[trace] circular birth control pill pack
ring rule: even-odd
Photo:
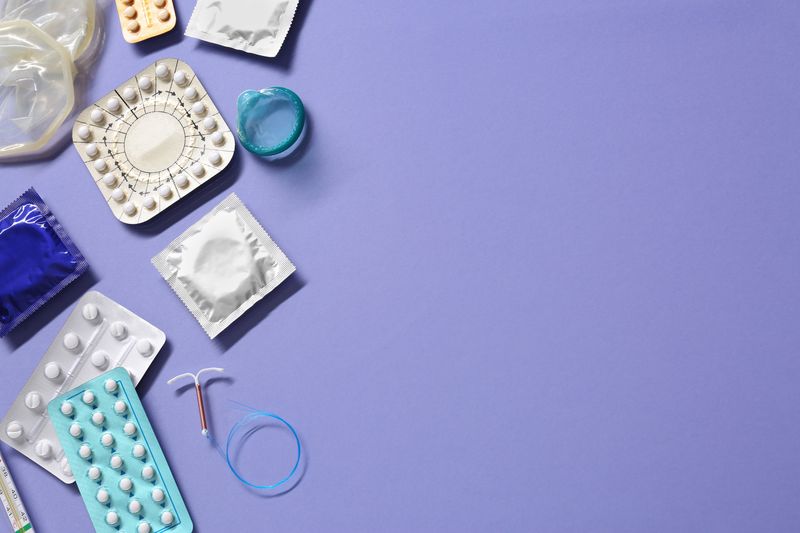
[[[176,59],[162,59],[144,69],[80,113],[73,127],[73,143],[110,209],[119,220],[127,224],[139,224],[149,220],[176,203],[221,172],[231,161],[235,148],[234,136],[192,69],[185,63]]]

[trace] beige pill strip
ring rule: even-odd
[[[135,43],[166,33],[175,27],[176,19],[173,0],[115,0],[117,10],[120,21],[123,36],[127,42]]]

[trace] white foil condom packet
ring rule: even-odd
[[[185,31],[185,35],[220,45],[267,57],[274,57],[278,54],[291,26],[299,0],[197,0],[193,13]]]
[[[250,308],[289,277],[296,268],[236,195],[232,194],[174,240],[160,253],[152,259],[152,263],[212,339],[229,326]]]

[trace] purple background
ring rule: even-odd
[[[354,2],[303,0],[295,28],[277,62],[182,37],[194,1],[178,0],[179,26],[172,34],[135,47],[123,42],[114,12],[107,11],[107,44],[88,90],[91,101],[159,57],[179,57],[192,64],[230,125],[235,123],[235,97],[244,89],[284,84],[302,95],[310,115],[310,136],[297,157],[279,164],[265,163],[241,148],[229,170],[146,230],[126,227],[111,217],[72,146],[43,162],[1,167],[3,204],[34,184],[88,257],[94,278],[82,279],[0,344],[0,410],[6,410],[82,292],[93,286],[165,330],[170,341],[140,390],[200,533],[228,531],[304,531],[787,532],[800,530],[800,357],[798,239],[800,144],[799,3],[779,0],[564,0],[469,2]],[[212,342],[150,265],[150,257],[232,191],[240,196],[298,267],[298,275]],[[210,365],[225,366],[232,380],[215,381],[206,391],[217,435],[223,437],[238,416],[227,399],[276,411],[296,424],[307,448],[305,475],[292,492],[268,499],[243,489],[199,435],[193,394],[164,384],[174,374]],[[77,491],[3,447],[38,532],[89,531],[91,526]],[[249,471],[267,477],[288,461],[289,442],[259,432],[240,458]]]

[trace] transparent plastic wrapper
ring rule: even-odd
[[[199,322],[211,339],[215,337],[260,300],[289,277],[295,271],[295,267],[235,194],[231,194],[209,213],[190,227],[164,250],[152,259],[154,265],[173,290]]]
[[[74,61],[87,51],[95,33],[96,7],[95,0],[7,0],[4,10],[0,10],[3,21],[18,20],[27,20],[46,33],[67,50]]]
[[[299,0],[198,0],[184,35],[220,45],[267,57],[277,56],[292,24]]]
[[[96,14],[95,0],[0,0],[0,161],[30,159],[47,154],[59,140],[63,140],[69,128],[64,123],[74,111],[79,97],[83,92],[83,75],[95,59],[103,41],[102,25]]]
[[[15,157],[37,152],[47,144],[73,109],[75,100],[73,85],[75,73],[73,62],[66,49],[28,20],[0,22],[0,157]]]

